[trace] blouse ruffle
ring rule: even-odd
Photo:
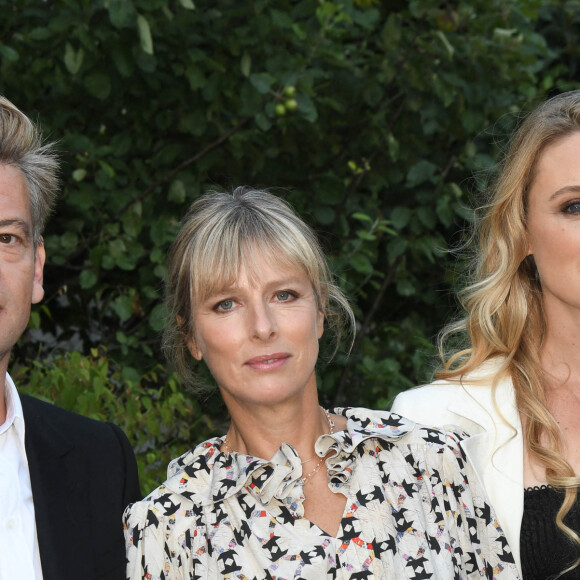
[[[168,468],[169,479],[165,484],[166,489],[186,496],[196,503],[207,505],[229,498],[245,487],[266,507],[274,498],[287,506],[295,517],[304,517],[303,472],[301,458],[291,445],[283,443],[270,460],[235,452],[227,453],[219,451],[225,439],[218,437],[209,440],[171,462]],[[346,408],[336,408],[333,412],[347,417],[347,430],[322,435],[315,443],[315,452],[320,458],[332,453],[326,462],[329,487],[334,491],[339,491],[350,479],[356,458],[355,449],[369,438],[378,437],[388,442],[399,439],[413,429],[414,423],[396,415],[374,413],[366,409]]]

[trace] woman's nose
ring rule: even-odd
[[[271,340],[277,334],[277,326],[274,312],[272,310],[267,304],[259,303],[252,308],[251,321],[251,333],[253,337],[263,341]]]

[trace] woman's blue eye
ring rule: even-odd
[[[574,201],[570,203],[566,205],[565,205],[563,209],[564,213],[573,214],[580,214],[580,201]]]
[[[286,291],[281,291],[276,294],[277,299],[281,301],[286,301],[291,297],[290,292]]]
[[[233,300],[229,299],[223,301],[218,304],[218,309],[222,310],[223,311],[231,310],[232,309],[234,304]]]

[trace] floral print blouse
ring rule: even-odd
[[[393,413],[356,408],[336,409],[334,413],[347,416],[347,430],[319,437],[314,450],[322,458],[330,451],[326,464],[330,490],[344,494],[347,500],[337,536],[333,538],[304,517],[301,460],[292,447],[284,443],[270,460],[234,453],[219,452],[223,438],[210,439],[170,463],[167,481],[143,500],[128,507],[124,517],[129,580],[154,579],[186,580],[223,578],[236,579],[433,579],[518,578],[508,544],[478,481],[460,447],[461,433],[419,426]]]

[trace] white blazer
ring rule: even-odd
[[[492,377],[497,366],[490,361],[461,381],[439,381],[411,389],[398,395],[393,404],[391,411],[417,422],[433,426],[456,425],[471,435],[462,442],[462,447],[486,490],[512,551],[516,564],[521,576],[520,547],[520,532],[524,500],[523,471],[523,442],[521,422],[516,405],[514,389],[510,378],[505,378],[498,383],[495,396],[496,406],[501,410],[502,418],[494,407],[491,388]]]

